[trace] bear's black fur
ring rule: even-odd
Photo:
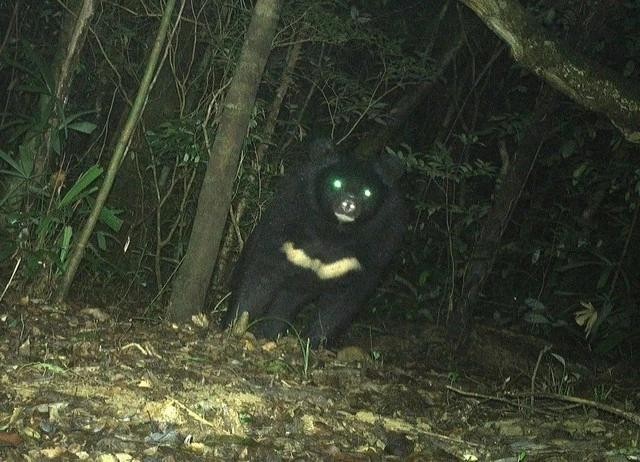
[[[323,150],[299,169],[295,169],[285,176],[280,190],[247,241],[232,277],[232,297],[224,322],[228,327],[246,310],[252,322],[258,320],[252,330],[258,335],[272,338],[285,331],[303,307],[313,302],[317,311],[314,322],[305,334],[315,347],[322,341],[332,341],[349,326],[353,318],[375,289],[385,269],[398,248],[407,223],[407,211],[396,182],[405,170],[399,161],[389,156],[370,162],[356,160]]]

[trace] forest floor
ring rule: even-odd
[[[598,367],[563,346],[547,349],[548,343],[530,336],[479,326],[471,338],[468,355],[453,368],[449,366],[441,331],[427,324],[394,325],[392,333],[368,334],[337,351],[305,351],[297,339],[290,337],[274,342],[251,337],[234,338],[203,322],[179,327],[170,324],[114,320],[108,311],[90,307],[56,306],[25,300],[12,303],[5,300],[0,307],[0,461],[82,460],[99,461],[164,461],[239,460],[262,461],[301,460],[360,461],[394,460],[425,461],[617,461],[640,460],[640,371],[632,362]]]

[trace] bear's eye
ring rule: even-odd
[[[372,190],[368,188],[366,188],[362,190],[362,194],[367,198],[370,198],[373,194]]]
[[[334,190],[339,190],[343,187],[343,183],[341,179],[337,178],[331,182],[331,184]]]

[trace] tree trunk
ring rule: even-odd
[[[60,110],[64,109],[79,59],[80,54],[84,46],[95,8],[94,0],[84,0],[74,10],[65,21],[65,27],[61,34],[56,61],[54,65],[55,77],[55,87],[53,97],[56,105],[51,112],[51,116],[48,122],[49,128],[45,131],[38,155],[34,163],[34,176],[39,177],[45,173],[52,147],[53,130],[58,130]],[[42,98],[49,98],[48,94]]]
[[[377,127],[365,136],[354,150],[355,155],[365,158],[380,153],[393,139],[406,124],[407,120],[413,115],[417,107],[421,105],[435,84],[442,76],[463,46],[465,36],[459,25],[459,17],[457,12],[452,12],[449,7],[449,3],[445,2],[438,15],[434,15],[432,27],[427,27],[431,35],[425,43],[424,48],[428,50],[434,63],[428,80],[408,88],[391,109],[387,117],[385,126]],[[442,30],[446,31],[446,40],[440,40]],[[441,41],[445,43],[435,43]]]
[[[62,279],[56,295],[56,301],[61,302],[67,294],[84,254],[86,247],[96,225],[103,207],[114,183],[119,167],[126,152],[152,86],[152,82],[155,74],[162,49],[164,45],[172,14],[175,4],[175,0],[167,0],[159,30],[146,67],[145,72],[133,105],[117,143],[102,185],[99,191],[94,205],[88,218],[84,225],[69,257],[68,265]]]
[[[448,338],[453,352],[463,352],[468,338],[473,310],[485,282],[492,270],[502,236],[510,220],[511,215],[516,206],[537,158],[541,146],[551,133],[553,126],[551,114],[556,103],[551,90],[545,87],[537,101],[531,127],[520,143],[513,160],[504,172],[501,184],[495,194],[493,204],[485,218],[480,235],[466,269],[460,295],[450,307],[447,319]]]
[[[94,0],[82,0],[69,3],[58,42],[53,67],[53,79],[51,92],[40,95],[38,105],[41,118],[47,121],[44,131],[34,130],[25,137],[26,142],[25,149],[33,153],[33,171],[30,178],[43,185],[49,178],[50,174],[49,166],[52,148],[57,140],[61,120],[63,116],[72,82],[77,69],[80,55],[86,42],[86,36],[89,29],[94,12]],[[39,276],[35,278],[29,289],[33,295],[47,297],[51,295],[51,280],[48,267],[42,266],[39,270]],[[15,207],[30,208],[29,199],[29,193],[24,196],[16,195],[16,201],[11,205]],[[46,234],[42,234],[36,242],[36,250],[42,249]],[[22,178],[15,178],[12,182],[23,182]],[[25,190],[31,186],[27,182],[24,186]],[[64,177],[63,172],[59,172],[55,174]],[[52,189],[49,206],[54,194]],[[9,190],[14,189],[10,182]]]
[[[256,152],[255,161],[259,170],[262,159],[272,140],[273,135],[275,131],[277,120],[279,114],[285,97],[292,82],[292,76],[298,61],[302,47],[302,42],[298,41],[292,45],[288,56],[286,65],[283,71],[279,85],[268,112],[263,133],[262,141],[258,147]],[[241,241],[238,225],[241,221],[246,210],[247,200],[246,194],[238,200],[235,210],[230,210],[229,215],[231,219],[217,260],[218,262],[214,279],[214,286],[222,286],[226,280],[229,273],[230,263],[231,258],[236,241]]]
[[[569,51],[561,41],[550,37],[528,14],[517,0],[460,0],[467,6],[474,11],[487,26],[509,45],[515,60],[584,107],[603,114],[621,131],[628,141],[640,144],[640,92],[628,81],[611,70],[600,66],[574,51]]]
[[[50,92],[40,94],[37,106],[37,119],[46,120],[45,129],[39,127],[32,127],[31,131],[24,136],[23,150],[32,154],[33,170],[30,178],[43,183],[49,179],[49,173],[46,168],[48,163],[55,131],[59,129],[60,120],[68,99],[69,91],[76,69],[79,57],[85,43],[86,36],[94,10],[94,0],[80,0],[69,3],[57,44],[52,73],[53,87]],[[24,178],[14,177],[8,177],[7,184],[3,187],[7,191],[21,191],[24,187],[25,195],[17,194],[5,204],[10,211],[18,210],[22,207],[29,207],[24,198],[29,196],[28,189],[30,185],[24,183]],[[44,276],[41,280],[45,282]]]
[[[225,100],[225,104],[202,185],[188,249],[183,262],[177,273],[167,311],[168,318],[178,321],[186,321],[199,312],[204,303],[223,233],[242,146],[247,130],[261,77],[270,51],[278,20],[281,0],[257,0],[238,63]]]

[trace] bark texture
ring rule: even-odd
[[[259,85],[270,50],[279,17],[281,0],[257,0],[235,72],[225,99],[225,104],[201,189],[188,249],[183,262],[177,273],[167,311],[168,318],[179,322],[188,320],[202,309],[210,282],[223,233],[242,146],[247,130]]]
[[[302,48],[302,42],[296,42],[291,47],[285,68],[282,74],[279,86],[269,108],[262,136],[263,141],[256,150],[255,161],[259,168],[263,158],[272,140],[280,111],[286,95],[293,82],[292,76],[298,62]],[[229,273],[231,259],[236,242],[242,243],[239,226],[246,210],[247,198],[245,194],[238,200],[235,210],[231,209],[229,214],[230,218],[230,225],[227,230],[224,241],[219,253],[217,271],[214,277],[214,286],[223,286]]]
[[[66,27],[62,34],[55,66],[55,83],[54,100],[63,110],[66,105],[70,89],[78,64],[80,55],[84,47],[87,35],[95,9],[94,0],[84,0],[73,13],[74,17],[68,19],[65,23]],[[54,110],[48,123],[49,127],[44,134],[44,140],[35,163],[35,175],[39,176],[44,173],[51,153],[52,130],[57,129],[59,124],[59,110]]]
[[[640,93],[636,85],[609,69],[603,67],[574,51],[570,51],[560,40],[551,38],[550,34],[534,21],[517,0],[460,0],[476,13],[481,20],[503,40],[508,44],[516,61],[583,106],[590,110],[604,114],[623,134],[629,142],[640,143]]]

